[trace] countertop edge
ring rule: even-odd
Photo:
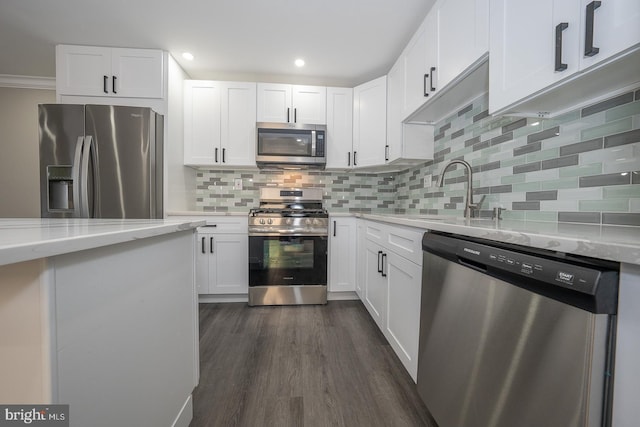
[[[100,232],[71,235],[48,239],[43,239],[36,241],[28,241],[22,244],[0,246],[0,266],[60,255],[143,239],[179,232],[191,230],[204,225],[207,221],[201,220],[187,220],[177,221],[168,219],[158,223],[142,224],[136,227],[134,222],[130,228],[124,229],[113,224],[114,230],[104,230]]]
[[[359,218],[423,229],[457,234],[465,236],[542,249],[619,262],[640,265],[640,244],[635,244],[623,242],[608,241],[601,237],[588,237],[576,235],[558,235],[547,233],[543,231],[518,230],[514,227],[510,229],[499,228],[503,223],[496,224],[488,220],[479,220],[473,225],[465,224],[463,219],[448,219],[450,221],[459,221],[460,223],[447,222],[447,219],[442,220],[417,219],[408,217],[404,218],[400,215],[393,215],[358,213],[352,215]],[[558,225],[549,222],[547,226]],[[594,230],[599,229],[595,225]]]

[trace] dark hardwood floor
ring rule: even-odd
[[[200,383],[194,393],[194,418],[190,427],[247,426],[298,426],[311,427],[320,426],[369,427],[432,426],[428,414],[415,389],[415,385],[360,301],[331,301],[325,306],[250,307],[245,304],[200,304],[200,346],[201,368]]]

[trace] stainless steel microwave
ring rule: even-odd
[[[302,169],[312,168],[317,169],[324,169],[326,165],[326,125],[308,125],[292,123],[272,123],[258,122],[257,127],[257,138],[256,161],[257,166],[261,168]]]

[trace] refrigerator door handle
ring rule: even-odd
[[[89,211],[89,217],[94,218],[99,217],[101,196],[100,194],[99,165],[97,155],[96,144],[92,136],[85,136],[85,143],[89,148],[90,158],[92,166],[92,184],[93,182],[92,194],[87,194],[88,197],[87,204],[88,206],[91,199],[91,211]],[[89,157],[88,153],[87,157]]]
[[[72,192],[74,213],[73,214],[74,217],[82,217],[80,208],[81,204],[80,175],[82,154],[82,150],[84,143],[84,136],[79,136],[76,143],[74,159],[72,167],[72,176],[73,188]]]
[[[80,199],[81,203],[80,208],[81,217],[88,218],[92,217],[89,203],[90,199],[88,182],[89,184],[89,165],[92,160],[94,167],[94,174],[95,172],[96,158],[95,151],[93,148],[93,141],[92,136],[85,136],[84,139],[82,153],[82,158],[80,164],[80,192],[81,194]],[[93,201],[97,199],[95,192],[95,185],[97,181],[93,175],[94,188]]]

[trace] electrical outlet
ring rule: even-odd
[[[243,188],[242,179],[240,178],[235,178],[234,181],[234,189],[237,190],[242,190]]]
[[[432,175],[430,174],[424,176],[424,188],[428,188],[432,186]]]

